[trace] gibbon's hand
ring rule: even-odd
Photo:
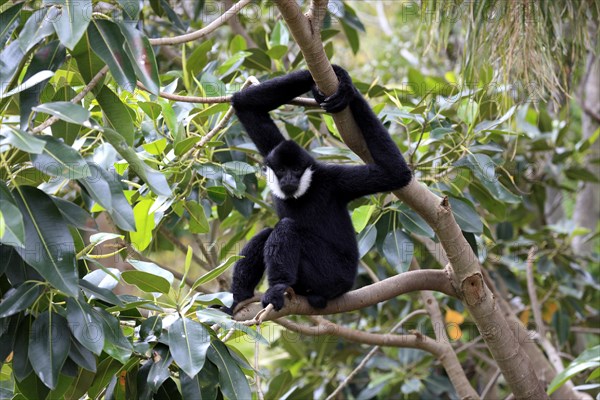
[[[329,113],[336,113],[341,111],[348,106],[350,102],[355,96],[357,92],[347,71],[337,65],[332,65],[338,79],[339,85],[336,93],[326,98],[323,93],[315,86],[312,88],[313,96],[323,109]]]

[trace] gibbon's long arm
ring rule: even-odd
[[[293,72],[287,75],[275,78],[243,90],[233,95],[232,104],[240,121],[262,155],[267,156],[271,150],[285,139],[270,117],[268,112],[290,101],[296,97],[311,90],[314,83],[313,78],[307,70]]]
[[[406,163],[396,144],[392,140],[387,130],[372,110],[368,103],[353,85],[350,77],[346,71],[337,65],[333,67],[340,82],[337,93],[325,99],[321,93],[313,91],[315,97],[325,110],[329,112],[336,112],[341,110],[348,104],[355,120],[362,133],[368,148],[372,156],[374,163],[361,166],[346,167],[342,166],[336,167],[338,187],[341,194],[351,199],[375,193],[395,190],[407,185],[412,178],[412,172]]]

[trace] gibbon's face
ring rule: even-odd
[[[308,191],[312,180],[314,160],[307,152],[293,141],[285,141],[273,149],[269,155],[265,159],[267,179],[267,183],[274,196],[284,200],[292,198],[298,199]]]

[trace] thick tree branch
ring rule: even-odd
[[[395,192],[396,196],[416,211],[435,231],[447,254],[452,266],[454,281],[459,292],[503,373],[506,380],[516,397],[520,399],[545,399],[547,395],[541,386],[527,354],[519,346],[515,346],[516,340],[507,322],[498,308],[490,290],[484,283],[478,259],[469,246],[453,216],[448,200],[440,198],[414,178],[408,186]],[[295,0],[277,0],[276,4],[288,25],[291,32],[301,49],[309,69],[321,91],[327,95],[333,94],[337,87],[338,82],[325,53],[320,38],[320,26],[313,25],[308,18],[303,16],[299,6]],[[361,133],[348,109],[333,116],[344,142],[366,162],[372,160]],[[327,4],[324,0],[314,0],[311,6],[311,10]]]
[[[431,290],[438,291],[450,296],[456,297],[454,289],[445,271],[441,270],[421,270],[417,271],[411,271],[391,277],[376,283],[351,291],[340,297],[328,302],[327,308],[321,309],[315,309],[310,306],[305,297],[294,295],[280,311],[273,310],[265,320],[272,320],[289,315],[323,315],[340,313],[358,310],[401,295],[421,290]],[[258,304],[252,303],[242,308],[234,314],[236,320],[249,320],[256,316],[262,307]]]

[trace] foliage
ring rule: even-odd
[[[167,37],[198,29],[217,17],[204,0],[172,8],[169,1],[111,1],[45,2],[0,2],[0,164],[0,332],[0,396],[32,399],[57,398],[248,398],[256,395],[247,380],[262,374],[266,398],[314,398],[331,392],[362,359],[363,347],[331,337],[307,339],[273,328],[268,335],[234,322],[211,306],[232,304],[223,277],[245,240],[276,219],[255,149],[237,122],[228,120],[226,103],[171,101],[164,94],[216,97],[235,93],[251,74],[262,80],[304,66],[286,27],[264,1],[258,5],[260,19],[240,13],[244,34],[231,34],[225,27],[212,37],[173,47],[152,45],[152,38]],[[530,323],[524,266],[530,246],[537,246],[536,278],[546,321],[561,349],[572,352],[577,340],[569,328],[591,325],[598,312],[585,306],[598,301],[598,258],[573,253],[568,245],[575,236],[587,233],[565,220],[548,224],[544,210],[549,186],[573,200],[579,183],[599,181],[583,158],[598,137],[582,138],[577,105],[552,115],[544,103],[529,103],[495,81],[499,72],[488,68],[467,84],[458,69],[431,73],[400,57],[393,66],[394,79],[376,81],[367,74],[353,74],[357,87],[367,96],[421,180],[439,195],[448,196],[458,224],[505,297],[521,309],[523,322]],[[435,233],[413,210],[383,194],[355,201],[350,207],[363,262],[358,286],[406,271],[414,255],[425,268],[438,263],[422,243],[424,237],[435,240]],[[444,371],[432,362],[432,356],[416,349],[382,348],[344,391],[349,398],[400,397],[451,398],[455,393]],[[315,109],[293,106],[274,113],[283,131],[325,162],[353,163],[358,160],[341,142],[331,119]],[[322,36],[328,56],[352,64],[343,54],[374,51],[359,15],[370,6],[331,0]],[[334,319],[355,329],[386,332],[403,316],[420,307],[416,297],[407,296]],[[257,372],[245,360],[254,350],[247,342],[272,343]],[[455,340],[457,345],[478,338],[467,315]],[[465,368],[485,366],[485,362],[467,351],[459,356]],[[402,328],[434,332],[427,319],[419,317]],[[438,299],[451,316],[463,311],[458,300]],[[376,56],[368,62],[380,71],[385,64]],[[419,24],[417,19],[408,21],[406,30]],[[51,117],[58,119],[50,126],[42,126]]]

